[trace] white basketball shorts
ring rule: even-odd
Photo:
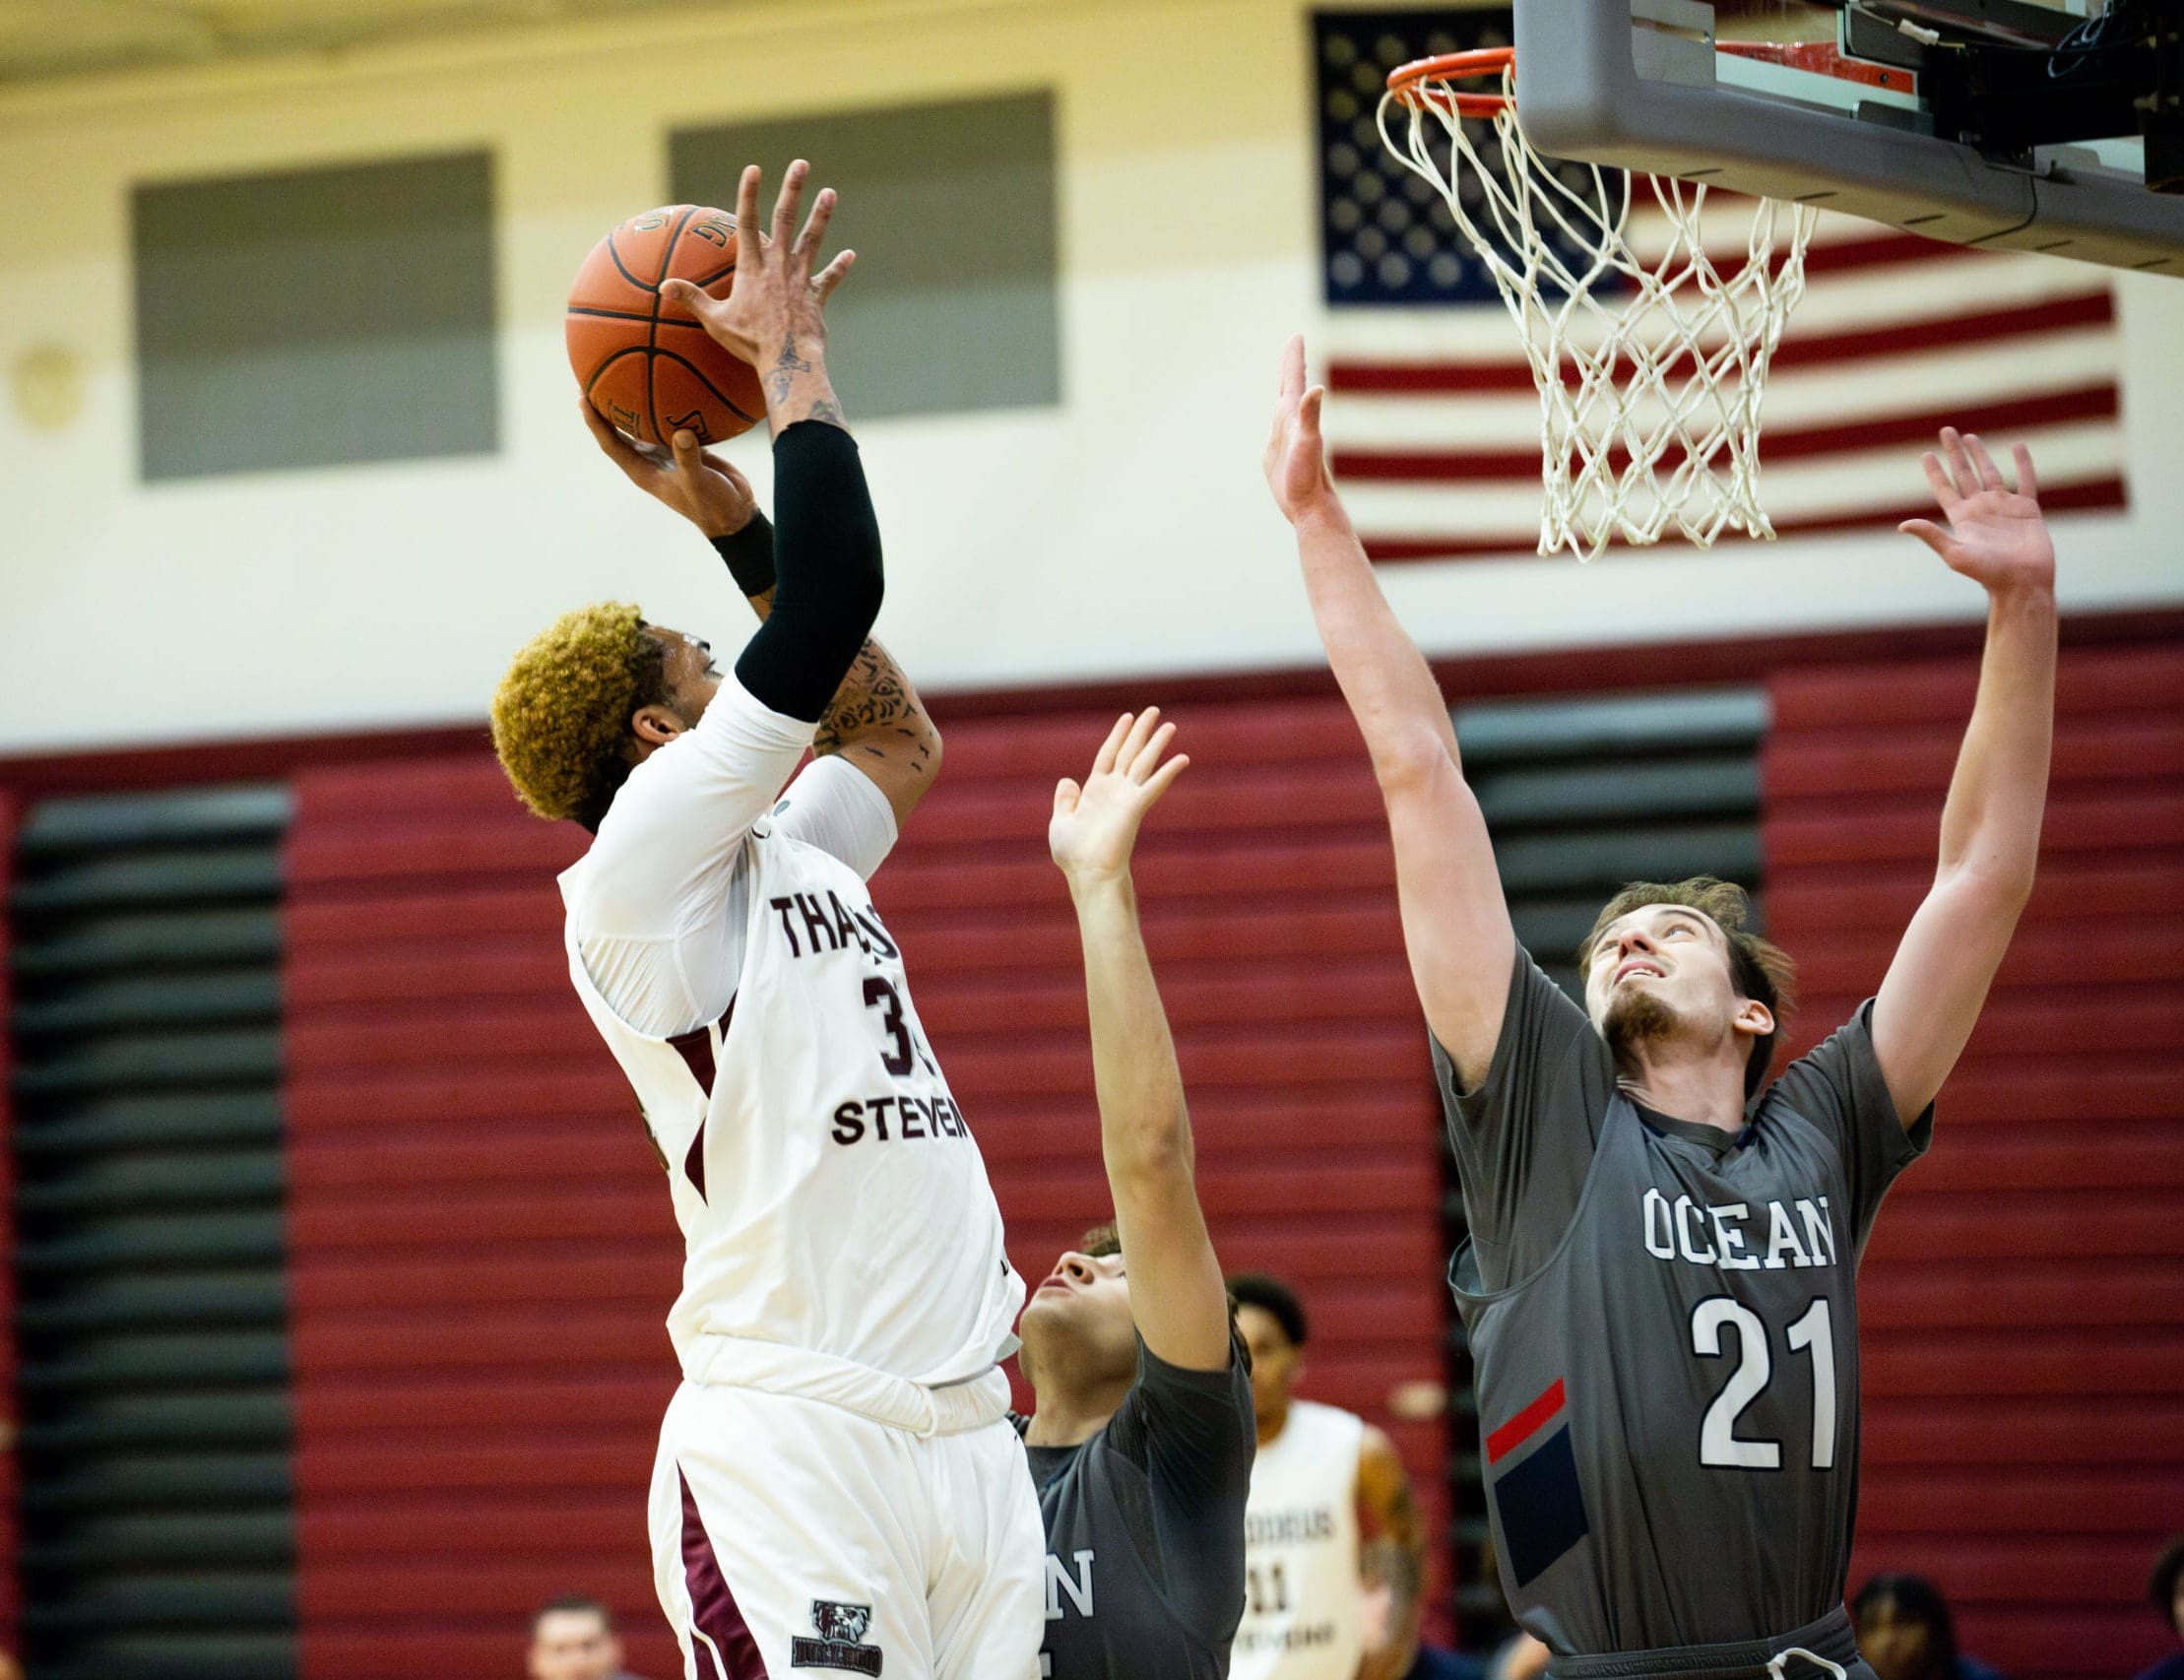
[[[659,1600],[682,1648],[684,1680],[835,1680],[843,1673],[917,1680],[1036,1680],[1044,1625],[1044,1527],[1021,1443],[1005,1417],[1006,1380],[997,1370],[949,1399],[921,1429],[905,1428],[827,1401],[738,1386],[682,1383],[665,1417],[649,1501],[652,1553]]]

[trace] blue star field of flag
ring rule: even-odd
[[[1316,12],[1313,19],[1319,147],[1319,205],[1324,297],[1330,305],[1484,304],[1499,297],[1488,271],[1457,226],[1438,187],[1395,161],[1383,144],[1375,115],[1391,69],[1430,55],[1511,44],[1511,12],[1503,8],[1465,11]],[[1490,122],[1471,118],[1469,131],[1488,168],[1500,169],[1500,148]],[[1467,215],[1491,227],[1480,184],[1466,171],[1458,183]],[[1580,192],[1590,187],[1589,171],[1566,163],[1558,170]],[[1436,152],[1445,163],[1446,143],[1436,131]]]

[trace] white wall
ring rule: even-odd
[[[1065,404],[1060,408],[860,427],[888,542],[891,594],[881,629],[922,682],[940,687],[1304,663],[1317,659],[1285,539],[1256,476],[1275,350],[1287,332],[1318,323],[1306,13],[1283,0],[751,0],[701,16],[530,32],[491,41],[124,78],[0,93],[0,369],[36,345],[66,346],[90,370],[83,411],[61,431],[33,430],[9,404],[0,426],[0,751],[476,719],[509,651],[563,607],[610,594],[729,642],[743,629],[703,543],[626,487],[582,430],[561,344],[560,309],[575,263],[609,225],[666,197],[666,133],[674,125],[1051,85],[1059,91]],[[499,224],[503,446],[497,456],[149,485],[137,483],[126,209],[134,183],[470,146],[492,149]],[[1978,597],[1901,538],[1880,537],[1618,554],[1589,569],[1542,558],[1389,568],[1386,586],[1422,642],[1439,653],[1974,615]],[[2183,599],[2184,476],[2173,467],[2184,411],[2184,284],[2131,277],[2122,288],[2133,512],[2067,525],[2065,605],[2080,609]],[[762,482],[766,450],[756,436],[730,448]],[[854,419],[855,368],[839,374]]]

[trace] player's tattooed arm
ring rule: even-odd
[[[1357,1680],[1399,1680],[1414,1656],[1422,1616],[1426,1542],[1425,1529],[1408,1473],[1391,1440],[1381,1430],[1368,1425],[1361,1440],[1354,1495],[1362,1539],[1361,1573],[1368,1595],[1379,1595],[1378,1638],[1369,1642]]]
[[[813,743],[814,755],[841,754],[865,773],[889,798],[899,828],[935,779],[941,759],[941,738],[911,681],[881,643],[867,638],[818,725]]]
[[[1361,1527],[1367,1538],[1384,1538],[1415,1554],[1423,1555],[1425,1540],[1423,1525],[1408,1473],[1391,1440],[1382,1431],[1368,1425],[1361,1440],[1355,1493]]]
[[[1415,1661],[1421,1631],[1423,1599],[1423,1567],[1420,1555],[1386,1538],[1365,1541],[1359,1552],[1361,1609],[1365,1640],[1355,1680],[1401,1680]]]
[[[808,420],[847,429],[847,422],[832,390],[824,362],[823,343],[813,344],[808,334],[802,350],[793,330],[785,339],[768,374],[769,411],[775,434],[792,424]]]
[[[769,394],[776,407],[787,402],[794,387],[797,375],[813,372],[813,361],[799,355],[795,333],[792,327],[786,334],[768,375]]]

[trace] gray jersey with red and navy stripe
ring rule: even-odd
[[[1436,1053],[1474,1234],[1452,1262],[1451,1279],[1474,1356],[1490,1510],[1505,1588],[1520,1621],[1560,1654],[1602,1654],[1764,1640],[1839,1610],[1850,1547],[1859,1451],[1855,1267],[1888,1183],[1927,1145],[1932,1113],[1904,1131],[1873,1058],[1868,1005],[1768,1089],[1740,1134],[1645,1112],[1616,1090],[1612,1055],[1583,1013],[1520,950],[1495,1062],[1477,1092],[1459,1094],[1446,1056]]]

